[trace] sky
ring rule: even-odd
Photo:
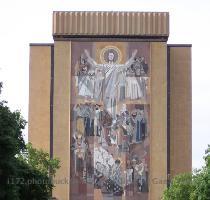
[[[170,34],[168,44],[192,44],[192,101],[192,120],[193,124],[192,129],[192,134],[193,138],[192,143],[193,147],[192,164],[193,168],[200,168],[203,164],[203,158],[204,152],[210,142],[210,64],[208,61],[209,56],[210,38],[210,28],[209,24],[210,20],[210,0],[200,0],[198,1],[192,0],[122,0],[49,0],[0,0],[0,81],[2,81],[4,86],[1,98],[7,100],[9,105],[12,110],[20,110],[24,118],[28,120],[28,100],[29,68],[29,43],[46,43],[53,42],[52,35],[52,12],[55,11],[144,11],[165,11],[170,12]],[[24,133],[27,142],[27,127]]]

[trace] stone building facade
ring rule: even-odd
[[[61,161],[61,166],[54,179],[56,187],[53,191],[53,196],[60,200],[72,200],[128,199],[159,200],[171,177],[177,174],[191,171],[192,148],[191,121],[191,44],[167,44],[169,33],[169,13],[165,12],[65,12],[55,11],[53,15],[53,32],[54,44],[30,44],[29,112],[29,140],[35,147],[43,149],[50,153],[50,157],[58,157]]]

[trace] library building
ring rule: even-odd
[[[159,200],[173,177],[179,173],[190,172],[192,167],[192,130],[191,67],[191,44],[168,44],[169,32],[169,12],[92,12],[54,11],[53,16],[53,25],[52,29],[53,43],[30,43],[29,89],[29,140],[35,148],[40,148],[48,152],[52,158],[60,158],[60,167],[53,178],[55,186],[52,192],[52,198],[59,200]]]

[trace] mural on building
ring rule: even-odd
[[[71,84],[71,173],[71,197],[76,200],[91,199],[104,199],[116,196],[120,198],[123,196],[133,199],[148,199],[149,163],[150,104],[150,47],[149,43],[141,42],[72,42],[72,49]]]

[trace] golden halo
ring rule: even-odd
[[[111,52],[114,54],[114,58],[113,63],[115,64],[119,64],[121,62],[122,58],[122,54],[120,50],[115,46],[108,46],[104,47],[101,51],[100,56],[100,60],[102,64],[106,64],[109,63],[108,58],[108,53]]]

